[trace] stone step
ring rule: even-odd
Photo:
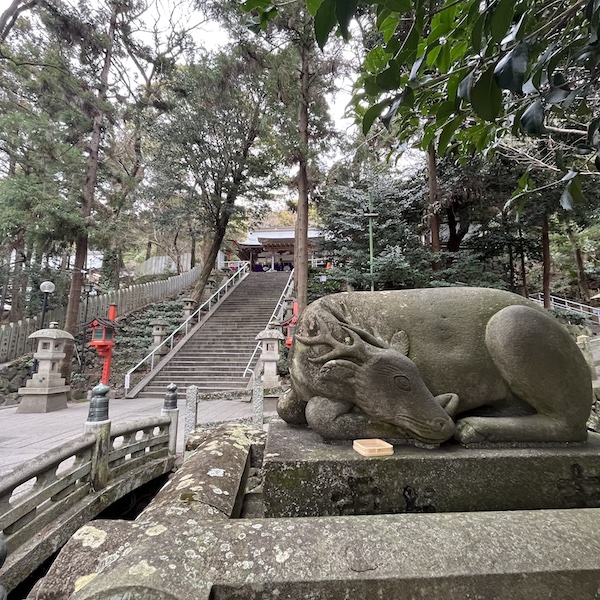
[[[140,394],[141,398],[151,394],[156,397],[163,396],[167,385],[172,382],[184,386],[195,382],[204,391],[208,389],[219,391],[244,388],[248,386],[250,379],[240,377],[257,345],[256,335],[266,327],[289,276],[289,273],[273,273],[267,274],[258,273],[249,275],[219,306],[206,322],[157,375],[149,383]]]
[[[163,373],[164,369],[159,372],[152,381],[158,378],[166,379],[176,377],[179,379],[185,379],[189,377],[197,377],[218,379],[241,378],[246,366],[245,364],[234,367],[228,371],[203,370],[203,369],[196,367],[195,369],[167,371]]]
[[[232,387],[230,386],[217,384],[210,386],[208,385],[198,386],[198,392],[202,394],[214,393],[230,391],[241,392],[245,391],[246,387]],[[160,388],[159,387],[147,386],[139,396],[142,397],[164,397],[166,393],[166,387]],[[180,397],[184,396],[189,385],[179,385],[175,382],[178,386],[178,394]],[[248,393],[252,393],[250,389]]]
[[[186,384],[201,381],[206,385],[210,385],[213,384],[222,386],[230,384],[235,384],[236,387],[240,385],[247,385],[251,381],[249,377],[242,378],[240,371],[236,377],[223,377],[218,374],[212,377],[199,375],[182,375],[182,374],[175,376],[163,375],[159,375],[151,381],[151,385],[166,385],[171,381],[175,379],[175,383],[179,383]]]
[[[243,365],[247,364],[249,357],[246,358],[234,357],[226,363],[215,363],[214,358],[210,357],[193,357],[181,359],[175,358],[167,364],[170,366],[172,365],[178,368],[188,368],[196,366],[207,366],[224,367],[238,365]],[[165,366],[163,370],[170,367]]]
[[[155,392],[166,391],[168,385],[175,383],[179,390],[194,385],[203,390],[209,389],[214,390],[228,390],[226,389],[245,390],[251,381],[248,379],[238,382],[226,380],[218,381],[195,383],[182,380],[173,379],[167,382],[160,382],[158,385],[153,383],[146,387],[142,396],[145,395],[146,390]]]
[[[216,352],[227,351],[239,353],[251,352],[256,346],[257,342],[252,343],[247,341],[245,342],[233,343],[212,343],[208,341],[206,344],[200,344],[189,347],[187,345],[180,351],[181,355],[189,354],[193,354],[207,350],[216,351]]]

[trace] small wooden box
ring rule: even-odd
[[[359,439],[353,441],[353,449],[361,455],[370,457],[373,456],[386,456],[393,455],[394,451],[392,445],[380,439]]]

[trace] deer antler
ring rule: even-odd
[[[361,337],[349,327],[343,325],[339,325],[352,337],[352,344],[346,344],[337,340],[332,334],[328,324],[325,323],[327,331],[321,332],[315,336],[307,338],[296,334],[296,339],[303,344],[308,346],[323,345],[328,345],[333,349],[318,357],[312,357],[308,359],[310,362],[322,364],[338,358],[347,359],[355,358],[363,363],[366,357],[365,344]]]
[[[341,323],[343,327],[350,329],[359,335],[362,340],[373,346],[386,349],[391,346],[383,340],[365,330],[355,326],[348,322],[348,321],[336,307],[330,306],[329,310],[334,317]]]

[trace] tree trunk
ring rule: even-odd
[[[519,240],[519,253],[521,269],[522,288],[522,292],[524,297],[528,298],[528,291],[526,277],[526,269],[524,249],[523,240],[522,230],[520,225],[518,230]]]
[[[181,254],[177,245],[177,241],[179,238],[179,229],[175,232],[175,236],[173,239],[173,248],[175,251],[175,268],[177,275],[181,275]]]
[[[510,285],[510,289],[513,293],[515,290],[515,275],[514,256],[513,247],[511,243],[508,244],[509,264],[509,276],[510,280],[509,285]]]
[[[149,260],[151,258],[152,246],[152,241],[150,240],[147,241],[146,251],[145,260]]]
[[[25,264],[25,231],[19,231],[14,242],[13,247],[15,254],[15,259],[12,277],[11,296],[11,308],[8,317],[8,322],[15,322],[24,318],[25,297],[22,292],[24,288],[23,282],[24,278]]]
[[[542,221],[542,238],[543,260],[543,285],[544,307],[549,310],[551,306],[550,299],[550,248],[549,243],[548,220],[548,216],[544,214]]]
[[[196,264],[196,237],[194,233],[190,233],[190,241],[191,245],[190,254],[190,269],[194,268]]]
[[[439,217],[436,211],[436,206],[439,196],[439,191],[437,179],[436,154],[433,142],[430,142],[427,153],[428,161],[429,202],[428,213],[428,221],[430,232],[430,248],[432,252],[439,253],[441,249],[439,230]],[[436,260],[432,266],[434,270],[438,270],[440,267],[439,261]]]
[[[37,5],[37,0],[31,0],[27,1],[21,0],[13,0],[3,13],[0,14],[0,42],[4,42],[12,29],[21,13]]]
[[[460,250],[460,246],[469,229],[469,222],[463,210],[462,218],[457,221],[456,214],[458,211],[458,206],[454,203],[446,209],[446,213],[448,221],[449,239],[448,237],[447,248],[448,252],[457,252]],[[439,221],[436,225],[438,230],[437,241],[439,247]]]
[[[215,229],[215,233],[204,257],[204,261],[200,276],[194,288],[193,297],[196,302],[200,303],[205,287],[217,260],[219,250],[224,239],[229,218],[228,216],[221,216],[219,223]]]
[[[86,175],[81,210],[81,215],[87,227],[94,202],[99,163],[99,150],[101,142],[104,113],[100,107],[106,101],[109,75],[115,38],[117,15],[120,6],[113,2],[107,37],[107,46],[104,58],[103,66],[100,76],[95,115],[93,121],[86,171]],[[77,335],[78,315],[83,277],[83,272],[85,268],[88,248],[88,234],[87,229],[78,235],[76,242],[75,262],[69,294],[65,324],[64,329],[75,337]],[[68,384],[70,380],[71,363],[73,352],[73,341],[65,343],[65,357],[61,363],[61,374]]]
[[[566,226],[566,233],[573,249],[576,265],[578,282],[581,298],[583,302],[589,302],[590,298],[590,294],[588,282],[585,272],[581,250],[576,236],[571,226]]]
[[[308,208],[309,204],[308,193],[308,177],[307,170],[309,139],[309,91],[310,81],[308,48],[306,42],[300,47],[301,57],[300,100],[298,114],[298,126],[300,137],[300,142],[298,152],[298,205],[295,235],[294,270],[295,292],[299,313],[303,311],[308,301]]]

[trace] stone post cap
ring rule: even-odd
[[[172,410],[177,409],[177,399],[178,401],[177,385],[171,382],[167,387],[167,391],[165,395],[164,404],[163,408],[166,410]]]
[[[195,300],[193,298],[189,297],[186,297],[181,299],[181,301],[185,303],[195,303]]]
[[[87,422],[99,422],[108,420],[109,416],[109,403],[108,394],[110,390],[109,386],[102,383],[100,383],[92,389],[92,394],[89,407]]]
[[[62,330],[54,328],[44,328],[46,329],[41,329],[34,332],[27,337],[30,339],[38,338],[59,339],[69,339],[73,340],[74,338],[69,332]]]
[[[278,329],[265,329],[257,334],[255,338],[257,340],[273,339],[274,340],[284,340],[285,338],[281,331]]]
[[[169,322],[161,318],[158,318],[148,323],[152,326],[168,326],[169,324]]]

